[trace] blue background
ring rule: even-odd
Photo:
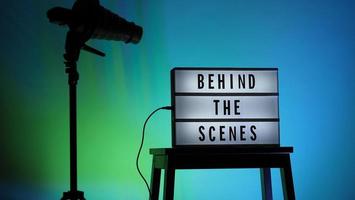
[[[136,45],[104,41],[91,41],[90,44],[106,52],[108,57],[102,59],[83,51],[78,67],[80,71],[78,120],[79,188],[85,191],[86,199],[147,199],[148,194],[143,183],[135,171],[134,161],[139,143],[142,125],[149,112],[158,107],[170,104],[170,69],[177,66],[279,67],[281,134],[281,145],[296,148],[292,158],[294,181],[297,199],[354,199],[355,167],[354,145],[355,81],[355,1],[303,0],[296,1],[274,0],[222,1],[182,0],[176,1],[102,0],[101,4],[116,13],[144,27],[144,35],[140,44]],[[73,1],[38,1],[22,0],[4,2],[0,9],[1,44],[0,53],[0,159],[0,199],[8,200],[37,199],[59,199],[62,192],[68,190],[68,148],[67,89],[62,57],[66,29],[51,25],[46,18],[45,11],[54,6],[71,7]],[[176,199],[261,199],[259,172],[255,170],[212,170],[178,171],[176,178]],[[152,147],[171,147],[170,114],[166,111],[158,114],[151,120],[147,132],[147,139],[141,162],[144,174],[150,179],[151,158],[147,150]],[[273,182],[275,199],[282,199],[279,171],[273,170]]]

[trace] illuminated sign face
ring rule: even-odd
[[[276,68],[259,68],[255,69],[245,68],[174,68],[171,72],[172,96],[172,104],[175,108],[172,114],[173,122],[173,146],[194,145],[279,145],[279,126],[278,93],[278,72]]]

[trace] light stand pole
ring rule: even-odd
[[[77,70],[77,65],[76,63],[79,57],[81,47],[81,43],[82,43],[79,36],[73,32],[69,31],[67,34],[66,45],[65,44],[66,51],[64,55],[65,63],[66,68],[65,71],[68,75],[69,95],[69,101],[70,137],[70,191],[63,193],[62,200],[85,200],[84,196],[84,192],[78,191],[77,186],[77,93],[76,89],[77,83],[79,79],[79,74]]]
[[[81,49],[100,56],[104,56],[106,55],[102,52],[84,44],[90,39],[100,39],[122,41],[126,43],[131,43],[136,44],[140,41],[143,34],[143,28],[133,23],[128,21],[100,5],[99,0],[76,0],[71,9],[59,7],[55,7],[47,11],[47,16],[50,22],[56,24],[63,26],[66,25],[70,28],[67,34],[65,45],[65,52],[64,56],[66,69],[66,73],[68,74],[69,94],[69,106],[70,128],[70,191],[64,192],[61,200],[85,200],[83,191],[78,191],[77,180],[77,97],[76,88],[79,78],[79,74],[77,70],[77,61],[78,61]]]
[[[77,62],[79,58],[81,48],[85,50],[100,56],[105,56],[106,55],[102,52],[86,45],[85,44],[86,39],[82,37],[82,35],[72,31],[68,31],[66,39],[65,48],[65,53],[63,56],[65,60],[65,71],[68,75],[69,95],[69,116],[70,138],[70,191],[64,192],[61,200],[85,200],[84,196],[84,192],[78,191],[77,180],[77,86],[76,88],[79,78],[79,74],[77,70]]]

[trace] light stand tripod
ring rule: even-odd
[[[69,28],[66,38],[64,60],[65,58],[66,73],[68,74],[69,94],[70,139],[70,191],[64,192],[61,200],[85,200],[83,191],[78,191],[77,186],[77,97],[76,88],[79,77],[76,64],[79,58],[81,48],[82,49],[100,56],[105,56],[104,53],[86,45],[85,42],[92,38],[121,41],[136,44],[140,41],[143,33],[143,29],[132,22],[128,22],[123,18],[105,8],[100,5],[99,0],[76,0],[71,9],[59,7],[55,7],[47,11],[47,16],[50,22],[60,25],[67,25]]]
[[[79,73],[78,73],[75,60],[70,60],[72,59],[69,54],[65,54],[64,57],[66,60],[65,64],[66,66],[66,72],[68,75],[69,93],[70,127],[70,191],[63,193],[62,200],[85,200],[84,196],[84,192],[77,190],[77,111],[77,100],[76,87],[79,77]]]
[[[61,200],[85,200],[84,196],[84,192],[77,190],[77,93],[76,88],[79,78],[79,74],[77,70],[77,65],[76,63],[79,57],[80,53],[80,49],[84,49],[90,52],[101,56],[105,56],[105,54],[93,48],[88,46],[83,42],[87,41],[81,35],[77,33],[72,31],[68,31],[66,39],[65,48],[65,52],[64,56],[65,62],[64,62],[66,67],[65,71],[68,75],[69,95],[69,107],[70,129],[70,191],[64,192]]]

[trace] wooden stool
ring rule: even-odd
[[[163,168],[165,171],[164,186],[164,200],[174,200],[174,192],[175,170],[178,169],[207,169],[230,168],[260,168],[262,185],[262,196],[263,200],[272,200],[272,194],[271,175],[270,168],[280,168],[281,172],[284,199],[290,200],[294,200],[295,196],[290,159],[290,155],[293,151],[293,147],[220,147],[180,147],[176,148],[162,148],[150,149],[150,152],[153,156],[153,160],[151,178],[151,186],[150,184],[152,195],[151,200],[158,200],[159,194],[161,171]]]

